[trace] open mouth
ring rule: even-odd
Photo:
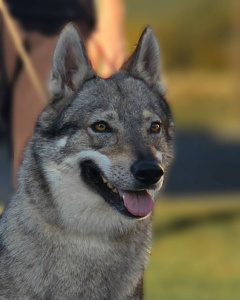
[[[81,175],[86,184],[92,188],[98,193],[99,193],[106,202],[113,207],[120,213],[126,216],[133,218],[141,218],[146,216],[152,211],[154,202],[153,201],[147,190],[135,191],[128,191],[119,189],[111,184],[104,176],[100,170],[94,162],[89,160],[81,163]]]

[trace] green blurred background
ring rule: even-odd
[[[150,263],[145,275],[145,299],[150,300],[162,299],[167,300],[236,300],[240,298],[240,180],[239,172],[240,168],[240,59],[240,1],[218,0],[170,0],[166,1],[160,0],[127,0],[127,13],[126,31],[129,54],[133,49],[143,29],[147,24],[152,27],[160,43],[164,76],[168,92],[168,100],[172,109],[177,128],[176,149],[176,159],[165,190],[155,207],[154,226],[154,241]]]
[[[238,0],[233,1],[225,0],[170,0],[166,1],[160,0],[139,1],[126,0],[127,14],[126,32],[128,39],[128,50],[132,50],[142,30],[146,25],[150,24],[159,40],[163,57],[163,65],[165,80],[169,90],[169,98],[178,128],[189,130],[200,128],[222,135],[235,135],[239,138],[240,123],[239,118],[240,107],[239,94],[239,83],[235,77],[239,66],[239,46],[240,28],[239,21],[240,5]]]

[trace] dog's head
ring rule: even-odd
[[[68,25],[61,34],[54,54],[52,76],[50,82],[50,90],[52,94],[52,100],[40,117],[36,127],[34,138],[35,151],[41,159],[46,177],[49,182],[64,224],[77,230],[90,227],[95,231],[108,228],[119,228],[119,224],[130,224],[135,221],[148,217],[153,209],[153,200],[156,193],[161,187],[172,159],[173,121],[164,94],[160,71],[160,63],[158,43],[150,28],[145,29],[133,54],[119,72],[107,79],[98,78],[91,67],[82,42],[75,27]]]

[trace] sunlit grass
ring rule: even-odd
[[[240,203],[239,199],[240,195],[232,196],[223,195],[225,196],[217,196],[199,197],[185,200],[181,199],[174,200],[172,198],[162,202],[157,203],[155,210],[154,225],[154,243],[150,263],[145,276],[145,290],[146,300],[164,299],[165,300],[235,300],[239,299],[240,291]]]
[[[233,75],[229,73],[205,72],[197,71],[183,72],[171,72],[166,74],[166,80],[168,88],[168,97],[174,116],[178,128],[188,130],[204,129],[212,132],[216,134],[239,137],[240,127],[239,117],[240,109],[240,104],[234,93]]]

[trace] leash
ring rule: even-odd
[[[3,0],[0,0],[0,11],[2,12],[3,20],[4,20],[9,33],[16,48],[20,57],[22,60],[30,79],[38,94],[42,102],[45,104],[47,103],[47,96],[35,70],[31,61],[29,58],[27,53],[23,46],[22,42],[18,34],[11,16],[6,5],[4,4]]]

